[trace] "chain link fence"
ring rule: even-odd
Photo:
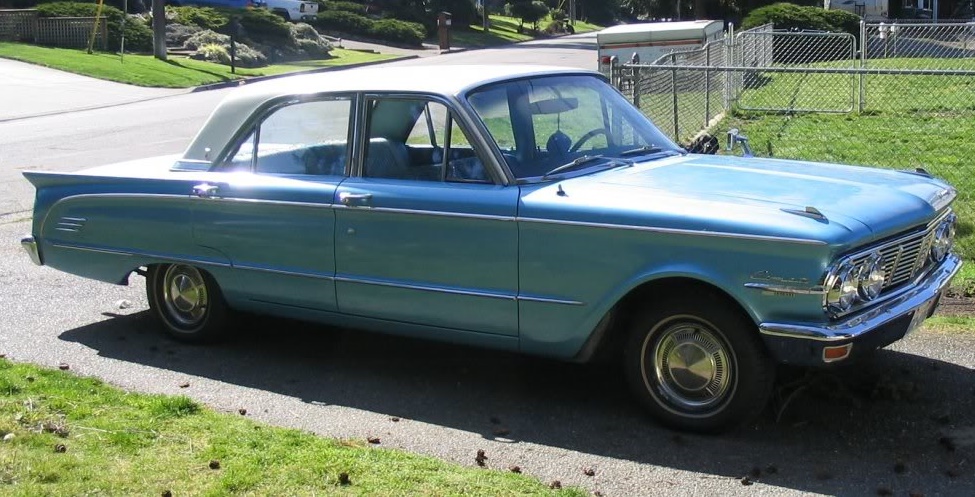
[[[724,64],[727,52],[725,41],[711,42],[701,50],[675,52],[660,58],[648,67],[634,64],[625,76],[627,83],[625,90],[631,97],[635,105],[647,115],[652,116],[656,125],[673,136],[690,137],[715,124],[717,119],[724,114],[727,103],[725,74],[716,69]],[[691,72],[681,71],[681,66],[692,66],[702,69]],[[670,69],[658,70],[652,65],[667,65]]]
[[[965,236],[975,229],[975,178],[972,173],[975,148],[975,23],[902,24],[862,24],[860,34],[774,31],[771,25],[727,36],[722,40],[695,51],[672,54],[647,64],[621,64],[614,72],[614,81],[664,132],[683,145],[705,130],[720,137],[734,127],[748,137],[755,153],[760,156],[907,169],[922,168],[951,182],[960,191],[956,207],[963,221],[960,231]],[[975,237],[962,236],[962,252],[975,257]]]

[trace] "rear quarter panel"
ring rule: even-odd
[[[37,189],[32,233],[39,244],[44,264],[69,273],[112,283],[124,283],[129,273],[139,266],[169,260],[191,260],[206,264],[228,264],[220,254],[210,253],[194,244],[190,190],[195,181],[187,176],[176,179],[148,178],[132,178],[70,174],[26,173]]]

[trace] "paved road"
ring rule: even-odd
[[[168,89],[146,88],[114,83],[19,62],[0,58],[0,110],[0,122],[42,114],[116,105],[165,96],[186,93],[183,89]]]
[[[31,265],[16,243],[3,242],[0,247],[0,352],[12,359],[53,366],[64,361],[77,373],[96,376],[132,390],[188,395],[225,411],[243,408],[255,419],[343,438],[381,437],[381,447],[397,447],[470,465],[478,448],[487,451],[489,467],[504,469],[514,464],[544,481],[558,480],[612,495],[876,495],[881,488],[906,496],[910,490],[928,495],[975,495],[973,448],[975,441],[975,338],[922,332],[848,374],[816,376],[779,390],[780,419],[773,409],[757,424],[721,438],[677,435],[650,423],[628,397],[614,368],[571,365],[501,353],[272,320],[254,320],[230,343],[217,347],[190,347],[161,337],[147,311],[142,277],[133,277],[129,287],[100,284]],[[0,123],[0,179],[4,186],[0,224],[0,240],[12,241],[29,230],[30,188],[19,177],[18,168],[76,169],[107,162],[181,151],[224,91],[184,95],[104,109]],[[593,55],[582,39],[540,43],[536,50],[520,47],[437,56],[438,64],[490,61],[558,63],[588,67]],[[759,483],[744,486],[739,479],[757,468]],[[957,448],[948,452],[938,439],[953,436]],[[583,467],[596,469],[593,477],[583,475]],[[895,472],[896,462],[904,462],[904,473]]]

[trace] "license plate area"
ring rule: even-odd
[[[940,300],[940,293],[919,306],[913,311],[913,315],[911,321],[905,334],[905,337],[915,332],[932,313]]]

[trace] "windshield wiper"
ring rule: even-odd
[[[597,155],[584,155],[577,158],[568,163],[559,166],[549,171],[542,176],[542,179],[546,179],[551,176],[589,163],[604,158],[602,154]]]
[[[624,151],[618,154],[621,157],[625,157],[637,155],[647,155],[662,152],[663,150],[662,148],[651,145],[648,145]]]

